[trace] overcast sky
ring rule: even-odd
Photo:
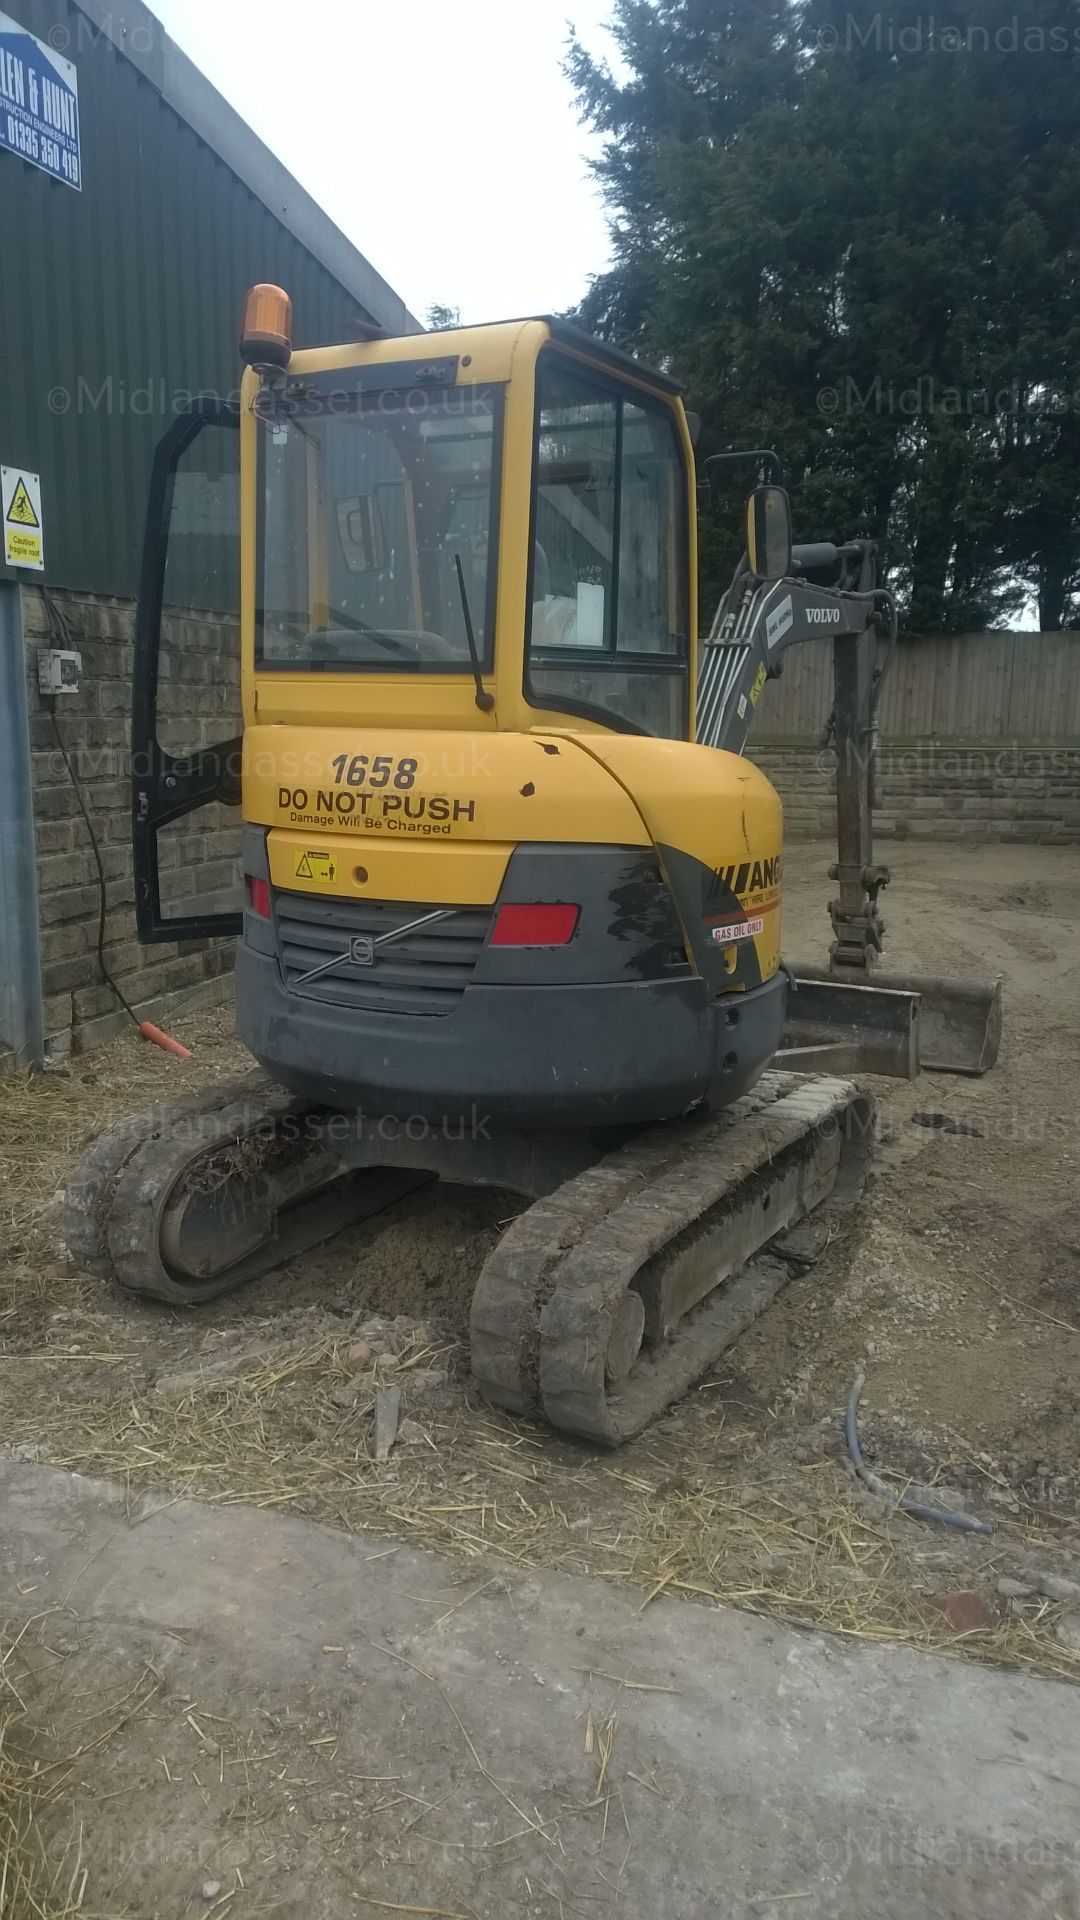
[[[575,302],[607,259],[607,226],[585,162],[598,143],[578,123],[570,85],[561,71],[571,24],[592,51],[611,51],[605,28],[611,0],[453,0],[305,0],[301,7],[268,0],[149,0],[170,34],[422,320],[433,302],[460,307],[463,322],[563,309]]]

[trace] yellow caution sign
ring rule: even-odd
[[[44,570],[40,476],[29,471],[0,466],[0,505],[2,509],[4,536],[4,561],[9,566],[40,571]]]
[[[23,477],[20,473],[7,515],[8,520],[13,523],[38,529],[40,525],[40,519],[34,508]]]
[[[337,871],[337,865],[333,855],[329,852],[318,850],[305,850],[297,854],[295,860],[295,877],[318,883],[333,884]]]

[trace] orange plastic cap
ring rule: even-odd
[[[261,283],[252,287],[245,296],[240,343],[240,352],[245,364],[286,368],[292,352],[292,306],[290,296],[281,288],[273,284]]]

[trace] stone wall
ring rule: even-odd
[[[37,691],[37,650],[46,645],[72,645],[82,654],[80,692],[56,700],[56,715],[100,843],[106,878],[105,961],[139,1017],[165,1024],[178,1012],[221,1001],[228,995],[233,954],[231,941],[173,942],[143,948],[136,938],[131,846],[130,721],[135,609],[131,602],[58,591],[53,597],[67,632],[61,636],[38,588],[22,587],[22,610],[27,659],[43,985],[49,1053],[82,1052],[121,1032],[130,1022],[96,967],[99,891],[91,846],[47,711]],[[879,837],[1080,844],[1080,745],[1016,739],[924,738],[882,742],[876,832]],[[162,738],[171,751],[183,752],[227,737],[240,726],[236,637],[220,620],[187,612],[167,620],[161,663]],[[188,817],[162,837],[162,893],[177,913],[238,903],[238,818],[235,809],[210,808]],[[802,739],[766,734],[751,741],[751,755],[771,778],[784,799],[787,833],[792,840],[833,835],[835,757],[812,742],[810,726]],[[810,688],[804,704],[819,725],[827,703],[825,681]]]
[[[135,611],[131,602],[57,591],[52,597],[67,633],[62,635],[38,588],[23,586],[22,607],[27,663],[43,989],[48,1050],[52,1056],[84,1051],[118,1034],[131,1022],[100,975],[96,959],[100,896],[93,852],[49,714],[37,688],[37,654],[41,647],[71,645],[83,656],[79,693],[56,698],[56,720],[78,778],[100,847],[106,882],[105,962],[138,1016],[166,1024],[175,1013],[220,1001],[228,992],[232,942],[171,942],[144,948],[136,938],[131,844],[130,719]],[[224,736],[239,719],[235,649],[221,647],[220,634],[204,623],[188,634],[182,674],[165,659],[165,702],[171,715],[191,715],[191,746]],[[204,830],[189,842],[190,892],[212,856]],[[221,849],[231,860],[235,849],[231,840]]]
[[[1080,844],[1080,745],[1040,746],[1027,741],[934,740],[881,742],[874,833],[881,838],[929,838],[962,841],[988,840],[1045,844]],[[778,789],[785,806],[785,830],[791,839],[829,837],[835,830],[835,754],[805,741],[751,739],[749,753]]]

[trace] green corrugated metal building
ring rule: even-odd
[[[255,281],[279,281],[292,293],[296,345],[350,339],[358,322],[377,323],[396,333],[419,330],[403,302],[172,42],[141,0],[0,0],[0,465],[40,475],[45,573],[7,568],[0,539],[0,1076],[110,1039],[128,1020],[101,970],[98,952],[140,1016],[171,1017],[228,993],[228,943],[139,948],[131,864],[129,719],[136,589],[144,511],[153,447],[191,395],[235,393],[240,373],[237,342],[243,293]],[[76,691],[52,703],[38,693],[42,654],[58,647],[80,653]],[[73,771],[103,854],[102,882],[72,784]],[[223,649],[218,662],[222,683],[234,688],[237,676]],[[206,689],[192,691],[192,730]],[[99,943],[102,884],[106,911]]]
[[[133,593],[149,459],[175,396],[190,391],[230,392],[238,382],[237,335],[243,293],[256,280],[276,280],[293,294],[296,345],[346,338],[357,319],[373,320],[398,333],[418,327],[396,295],[189,61],[139,0],[0,0],[4,13],[77,67],[83,190],[0,148],[0,461],[40,472],[48,526],[49,583],[117,596]]]

